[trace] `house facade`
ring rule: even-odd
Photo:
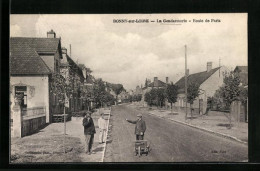
[[[81,95],[83,87],[84,81],[84,76],[82,70],[73,60],[67,53],[67,49],[63,47],[62,49],[62,53],[63,59],[61,60],[60,71],[61,75],[65,78],[66,82],[71,88],[71,94],[69,98],[69,112],[76,112],[84,109],[83,102]]]
[[[56,95],[50,91],[51,79],[53,74],[59,74],[60,60],[62,58],[61,47],[61,43],[59,38],[56,38],[55,32],[51,31],[47,33],[47,38],[38,38],[16,37],[11,37],[10,40],[10,100],[11,130],[17,130],[15,132],[20,129],[18,137],[25,136],[43,125],[47,123],[51,123],[51,117],[53,113],[53,108],[58,104]],[[20,101],[18,110],[13,110],[17,103],[17,98]],[[15,136],[13,132],[10,133]],[[17,121],[17,115],[19,116]],[[18,125],[21,128],[17,128]]]
[[[198,84],[200,92],[198,97],[197,97],[193,103],[194,112],[197,113],[202,114],[206,112],[207,106],[207,101],[208,97],[212,97],[215,93],[218,88],[223,85],[223,77],[224,77],[223,73],[230,71],[224,66],[219,67],[215,68],[212,69],[212,62],[208,62],[206,71],[201,72],[188,75],[187,78],[187,82],[190,83],[192,82]],[[174,84],[178,86],[178,96],[177,101],[174,105],[179,109],[185,109],[185,102],[186,104],[185,97],[185,77],[182,77],[182,78]],[[190,105],[190,104],[186,105],[189,109]]]
[[[46,124],[51,122],[52,109],[51,102],[55,100],[56,97],[50,91],[50,77],[54,74],[59,73],[60,61],[62,57],[61,52],[61,45],[60,39],[55,37],[55,33],[52,31],[47,33],[47,38],[34,38],[16,37],[10,38],[10,80],[11,92],[10,96],[11,104],[11,108],[13,107],[14,103],[15,96],[19,94],[23,96],[22,101],[21,107],[24,113],[31,111],[40,110],[44,109],[46,116]]]
[[[150,91],[154,88],[166,88],[167,84],[168,84],[168,80],[169,80],[167,76],[166,78],[166,82],[164,82],[158,79],[158,77],[154,77],[154,81],[152,83],[150,79],[146,79],[145,84],[146,85],[142,88],[140,89],[142,89],[141,94],[142,92],[142,98],[141,103],[144,103],[142,104],[147,105],[145,101],[144,102],[145,96],[145,94]]]

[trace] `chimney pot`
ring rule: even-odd
[[[212,68],[212,62],[207,62],[207,72],[209,72]]]
[[[51,28],[51,31],[47,32],[47,38],[56,38],[56,34]]]
[[[67,54],[67,49],[64,47],[62,47],[62,54]]]
[[[167,76],[166,79],[166,84],[168,84],[168,80],[169,81]]]

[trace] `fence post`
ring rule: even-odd
[[[13,133],[14,137],[18,137],[21,138],[22,136],[22,122],[21,109],[20,104],[16,103],[15,104],[13,108],[12,107],[13,113]]]

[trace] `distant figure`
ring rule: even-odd
[[[143,140],[144,138],[144,134],[146,130],[146,126],[145,122],[142,118],[142,115],[140,114],[137,115],[138,119],[135,121],[134,121],[126,119],[126,121],[130,122],[128,123],[136,124],[135,128],[136,140]]]
[[[92,152],[92,147],[94,139],[94,134],[96,133],[94,123],[92,118],[91,117],[91,113],[89,112],[88,111],[85,115],[85,116],[83,120],[84,132],[86,144],[85,145],[85,153],[88,153],[89,155],[92,154],[90,153],[95,154],[95,152]]]
[[[101,113],[101,116],[98,120],[98,126],[100,130],[99,139],[99,143],[101,144],[105,142],[106,140],[106,135],[107,129],[106,131],[107,127],[106,120],[104,118],[104,113]]]

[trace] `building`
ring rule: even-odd
[[[127,91],[125,90],[123,90],[118,96],[118,102],[125,103],[123,102],[128,102],[129,99],[129,95]]]
[[[240,78],[241,84],[243,86],[247,86],[248,84],[248,66],[236,66],[236,69],[235,67],[234,72],[238,73]]]
[[[82,91],[84,82],[85,80],[82,70],[73,60],[67,53],[67,49],[63,47],[62,49],[62,53],[63,59],[61,60],[60,71],[61,75],[65,78],[66,82],[66,84],[70,86],[71,88],[70,97],[68,97],[69,99],[69,112],[76,112],[84,109],[83,102],[83,100],[81,96]]]
[[[59,74],[60,61],[62,58],[61,45],[60,38],[56,38],[55,32],[51,31],[47,33],[47,38],[38,38],[16,37],[10,37],[10,92],[11,122],[14,124],[16,121],[13,120],[13,108],[18,96],[22,97],[21,98],[21,122],[24,124],[21,124],[22,130],[21,136],[25,135],[31,131],[24,131],[31,128],[31,127],[35,128],[38,126],[30,125],[32,119],[39,119],[33,123],[41,122],[42,124],[47,123],[51,123],[51,117],[53,113],[53,109],[58,103],[56,95],[50,92],[51,78],[53,74]]]
[[[33,108],[42,106],[46,106],[46,122],[49,123],[50,119],[49,115],[51,114],[49,107],[51,97],[49,91],[49,76],[55,73],[59,73],[60,61],[62,57],[61,52],[61,44],[60,39],[55,37],[55,33],[48,32],[48,38],[34,38],[16,37],[10,38],[10,72],[11,76],[10,79],[10,83],[12,87],[13,93],[11,97],[11,102],[12,102],[16,93],[19,93],[24,95],[22,108]]]
[[[167,82],[164,82],[158,79],[158,77],[154,77],[154,81],[152,83],[150,79],[146,79],[145,84],[145,85],[142,89],[142,99],[141,101],[144,105],[145,103],[144,98],[145,100],[145,94],[150,91],[154,88],[166,88],[167,84],[169,84],[169,79],[167,76],[165,80]]]
[[[194,111],[195,113],[199,113],[201,114],[206,112],[207,104],[207,99],[208,97],[212,97],[217,89],[219,89],[219,87],[223,85],[223,74],[224,72],[228,72],[228,69],[224,66],[219,67],[215,68],[212,69],[212,62],[207,62],[207,66],[206,71],[204,71],[197,73],[191,74],[187,76],[187,82],[189,83],[193,82],[199,85],[200,94],[198,98],[194,101],[193,105]],[[178,98],[176,104],[175,102],[175,107],[178,107],[178,109],[185,109],[185,77],[182,77],[182,78],[174,84],[178,86]],[[187,107],[190,107],[189,103]]]
[[[83,100],[83,109],[85,110],[89,110],[93,108],[94,106],[94,102],[93,91],[95,80],[94,76],[91,75],[91,73],[92,71],[83,64],[79,64],[78,66],[82,69],[83,77],[84,75],[83,89],[82,89],[85,94]]]

